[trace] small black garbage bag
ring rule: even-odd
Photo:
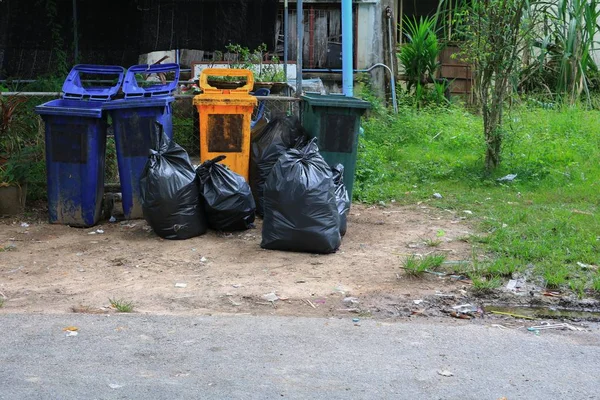
[[[307,140],[307,135],[298,118],[294,116],[288,116],[286,117],[277,117],[270,121],[265,128],[254,136],[251,143],[251,152],[249,178],[250,182],[250,186],[256,202],[257,214],[262,217],[264,213],[263,200],[264,185],[267,178],[278,159],[284,152],[293,147],[305,144]]]
[[[200,195],[203,200],[204,208],[209,226],[213,229],[221,231],[232,231],[245,230],[251,227],[255,219],[255,202],[248,184],[242,176],[234,172],[219,162],[227,157],[220,156],[212,160],[206,161],[195,170],[200,180]]]
[[[143,211],[144,217],[157,235],[166,239],[186,239],[203,234],[207,231],[207,224],[203,209],[199,201],[199,192],[196,174],[185,150],[165,135],[161,124],[157,122],[155,126],[155,136],[153,140],[154,149],[150,151],[149,158],[141,175],[140,184]]]
[[[339,229],[339,214],[337,209],[332,172],[329,166],[318,152],[318,148],[313,138],[304,148],[288,150],[280,157],[267,179],[264,190],[264,216],[261,247],[268,249],[321,253],[333,253],[339,248],[341,241]]]
[[[338,212],[340,216],[340,235],[343,236],[346,234],[347,226],[347,214],[349,210],[351,205],[351,201],[349,197],[348,193],[343,180],[344,168],[343,164],[337,164],[332,167],[333,179],[335,187],[335,193],[337,208]]]

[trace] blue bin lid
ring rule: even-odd
[[[45,116],[68,116],[77,117],[100,118],[102,117],[102,105],[106,103],[102,101],[82,101],[75,99],[56,99],[35,107],[35,112],[40,115]]]
[[[78,64],[73,67],[69,73],[63,85],[62,90],[64,93],[64,98],[71,99],[110,100],[117,93],[122,83],[125,71],[124,67],[116,66],[95,65],[87,64]],[[80,76],[81,73],[97,74],[104,75],[119,75],[115,85],[110,87],[83,87]]]
[[[176,63],[169,63],[165,64],[155,64],[151,65],[145,64],[131,66],[127,71],[123,85],[123,91],[125,94],[125,98],[138,97],[145,97],[168,96],[172,94],[177,89],[180,72],[180,66]],[[145,87],[140,87],[137,82],[135,75],[138,74],[166,73],[168,72],[175,72],[175,77],[173,82],[163,84],[161,83]]]

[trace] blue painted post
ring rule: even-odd
[[[303,0],[297,0],[297,60],[296,71],[297,75],[296,80],[297,80],[296,87],[296,96],[302,96],[302,70],[303,48],[304,19],[303,18]]]
[[[289,23],[288,4],[288,0],[285,0],[284,5],[284,19],[283,23],[284,45],[284,68],[285,82],[287,83],[288,77],[287,79],[288,56],[288,36]]]
[[[343,94],[348,97],[353,97],[353,25],[352,4],[352,0],[342,0],[342,66]]]

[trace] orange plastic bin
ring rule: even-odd
[[[254,108],[257,104],[257,99],[249,94],[254,84],[254,79],[252,71],[243,69],[222,69],[210,68],[202,71],[200,78],[200,87],[203,93],[194,97],[193,103],[197,108],[199,115],[200,147],[200,157],[202,162],[209,160],[221,155],[227,156],[223,162],[233,171],[241,175],[248,181],[249,177],[250,144],[251,134],[251,119]],[[247,81],[244,86],[233,89],[218,89],[208,84],[208,77],[242,77]]]

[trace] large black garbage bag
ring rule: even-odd
[[[351,205],[351,201],[349,197],[348,193],[343,180],[344,168],[343,164],[336,164],[331,168],[333,175],[333,180],[335,187],[335,193],[337,208],[338,212],[340,216],[340,233],[342,237],[346,234],[347,226],[347,214],[349,210]]]
[[[261,247],[268,249],[285,250],[318,253],[331,253],[337,250],[341,242],[339,227],[339,215],[336,204],[335,191],[331,169],[321,156],[314,139],[302,149],[290,149],[281,156],[267,178],[264,190],[264,216]]]
[[[200,181],[200,195],[203,200],[204,208],[209,226],[213,229],[221,231],[230,231],[245,230],[251,227],[255,219],[255,202],[248,184],[242,176],[232,171],[224,165],[218,163],[226,157],[221,156],[205,162],[197,168],[196,172]]]
[[[249,177],[251,189],[254,196],[257,208],[257,214],[262,217],[264,213],[263,200],[263,194],[265,182],[277,160],[284,152],[293,147],[305,144],[307,139],[307,135],[298,118],[294,116],[288,116],[286,117],[278,117],[269,122],[267,126],[252,139],[251,146],[251,153]]]
[[[157,235],[166,239],[186,239],[203,234],[207,231],[207,224],[203,209],[199,201],[199,192],[196,174],[185,150],[165,135],[160,124],[156,123],[155,136],[153,140],[155,149],[150,151],[150,155],[140,178],[140,184],[143,213],[145,218]]]

